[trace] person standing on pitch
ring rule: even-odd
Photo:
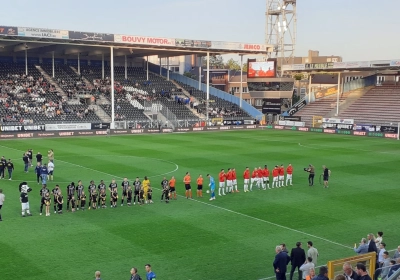
[[[7,168],[8,173],[9,177],[9,180],[12,180],[12,174],[14,170],[14,166],[11,160],[12,159],[9,159],[6,166]]]
[[[53,181],[54,165],[53,160],[50,160],[47,166],[48,168],[48,180]]]
[[[41,153],[39,151],[36,156],[37,163],[43,164],[42,163],[42,159],[43,157]]]
[[[286,169],[286,186],[289,186],[289,183],[291,187],[292,186],[292,182],[293,168],[291,164],[289,163],[288,167]]]
[[[221,172],[219,174],[219,196],[221,196],[221,192],[222,190],[222,195],[225,195],[225,189],[224,191],[225,185],[225,180],[226,176],[223,168],[222,170],[221,168]]]
[[[4,179],[5,175],[6,162],[3,161],[4,156],[3,156],[0,161],[0,178],[3,179]]]
[[[315,268],[317,265],[317,261],[319,254],[317,249],[313,247],[313,243],[312,241],[308,241],[307,244],[308,248],[309,248],[307,253],[307,257],[311,257],[312,259],[313,264],[314,262]]]
[[[248,192],[249,190],[250,174],[249,167],[246,167],[246,168],[243,174],[244,184],[244,192]]]
[[[48,152],[48,156],[47,156],[49,161],[55,162],[54,161],[54,152],[51,148]]]
[[[29,159],[27,155],[27,154],[24,153],[23,156],[22,161],[23,159],[24,165],[24,172],[27,173],[28,173],[29,163]]]
[[[152,271],[151,266],[150,264],[146,264],[145,266],[146,274],[146,279],[149,280],[156,280],[156,274]]]
[[[190,173],[188,172],[186,172],[186,176],[185,174],[183,181],[185,185],[185,195],[187,199],[192,199],[192,195],[191,184],[190,186],[191,180]]]
[[[47,184],[48,172],[47,166],[48,165],[44,164],[41,169],[41,177],[42,185],[46,185]]]
[[[290,256],[291,260],[291,263],[290,280],[294,279],[293,278],[294,271],[296,270],[297,267],[299,280],[302,280],[302,272],[300,269],[301,266],[305,263],[306,257],[304,249],[301,247],[302,245],[301,241],[296,243],[296,248],[292,248]]]
[[[4,190],[0,189],[0,221],[2,221],[1,210],[5,200],[5,194],[4,196],[3,191]]]
[[[31,166],[33,166],[32,163],[33,155],[33,151],[34,150],[30,149],[27,151],[29,166],[33,167]]]
[[[209,184],[211,196],[210,201],[215,200],[215,181],[213,177],[209,174],[207,174],[208,179],[209,177],[210,182]]]
[[[41,171],[42,167],[40,163],[38,162],[35,168],[35,172],[38,185],[40,183],[41,175]]]
[[[309,180],[309,186],[313,186],[314,184],[315,171],[315,167],[311,164],[310,163],[308,168],[304,168],[304,172],[305,171],[309,173],[308,182]]]
[[[328,188],[329,186],[328,184],[329,178],[331,175],[331,170],[329,170],[325,165],[321,166],[323,167],[323,174],[324,188]]]
[[[276,280],[286,280],[286,276],[287,266],[290,261],[290,257],[286,254],[288,253],[282,251],[282,247],[279,245],[277,245],[275,250],[276,254],[273,264],[276,276]]]

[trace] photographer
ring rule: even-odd
[[[308,168],[304,168],[304,171],[309,172],[309,178],[308,176],[309,186],[313,186],[314,184],[315,169],[313,165],[311,163]]]

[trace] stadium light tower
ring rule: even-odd
[[[296,0],[267,0],[266,23],[266,45],[274,45],[274,53],[279,62],[280,67],[284,64],[293,64],[296,42],[296,27],[297,23],[296,6]]]

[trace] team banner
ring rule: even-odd
[[[170,38],[150,37],[137,36],[125,35],[114,35],[114,42],[117,43],[133,44],[142,45],[163,46],[175,46],[175,39]]]
[[[19,27],[18,27],[18,36],[31,37],[46,38],[65,39],[69,39],[69,31],[65,30],[48,29],[42,28]]]
[[[18,34],[17,27],[9,26],[0,26],[0,35],[16,35]]]
[[[295,105],[296,106],[291,107],[288,111],[288,113],[291,117],[292,116],[297,112],[303,108],[307,104],[305,99],[303,100]]]
[[[69,124],[46,124],[45,126],[45,130],[48,131],[52,131],[71,130],[91,130],[91,123],[71,123]]]
[[[210,48],[211,46],[211,41],[194,40],[182,39],[175,39],[175,46],[180,47],[184,47],[203,48]]]
[[[87,32],[69,31],[69,39],[85,41],[90,41],[109,42],[114,42],[114,35],[112,34],[99,33]]]

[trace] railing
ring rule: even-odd
[[[362,88],[375,85],[376,81],[376,75],[372,75],[364,78],[359,79],[344,83],[343,89],[343,93]]]
[[[240,106],[240,98],[217,89],[210,86],[209,91],[210,95],[212,95]],[[194,88],[198,89],[199,85],[199,82],[188,77],[186,77],[177,73],[169,72],[169,78],[188,85]],[[254,118],[259,119],[259,121],[262,117],[262,113],[258,110],[242,99],[242,109]],[[155,73],[160,74],[160,66],[150,63],[149,64],[149,70]],[[207,85],[202,83],[201,82],[200,90],[207,93]],[[166,69],[162,68],[161,71],[162,76],[166,77],[167,73]]]

